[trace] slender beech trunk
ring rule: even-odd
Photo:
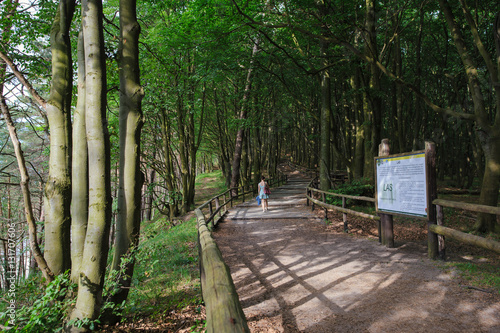
[[[161,123],[161,131],[163,138],[163,146],[164,164],[165,166],[163,176],[169,195],[168,205],[169,207],[169,216],[171,220],[179,214],[178,210],[178,206],[176,197],[177,189],[175,181],[175,178],[172,153],[170,148],[171,134],[170,136],[171,129],[170,124],[166,110],[162,110]]]
[[[363,114],[363,106],[362,95],[360,92],[361,84],[360,86],[361,77],[360,68],[356,68],[353,74],[351,81],[351,86],[355,93],[353,100],[353,105],[355,117],[354,124],[355,122],[355,135],[354,152],[353,165],[352,172],[354,179],[359,179],[363,177],[364,155],[364,137]],[[356,66],[360,65],[356,61]]]
[[[139,241],[141,214],[141,193],[144,177],[140,169],[140,136],[143,123],[141,105],[144,92],[140,84],[139,59],[139,40],[140,28],[136,16],[136,0],[120,0],[120,54],[119,58],[120,66],[120,168],[118,198],[118,213],[116,227],[116,236],[112,269],[119,271],[123,259],[131,256],[131,251],[137,248]],[[135,260],[127,261],[124,274],[120,274],[121,278],[120,283],[121,289],[111,297],[112,302],[119,304],[127,298],[131,283]]]
[[[221,165],[225,179],[225,183],[226,187],[230,187],[231,179],[231,175],[230,152],[229,154],[230,149],[227,138],[227,133],[223,116],[219,106],[217,90],[214,89],[214,100],[217,124],[217,129],[219,134],[218,138],[219,148],[221,152]]]
[[[243,123],[238,130],[235,143],[235,148],[233,158],[231,179],[230,188],[237,188],[239,184],[240,178],[240,165],[243,146],[243,142],[245,130]],[[248,102],[251,90],[252,76],[254,57],[257,55],[260,39],[257,39],[254,44],[253,48],[250,62],[247,74],[245,88],[241,108],[239,119],[244,120],[247,118]],[[237,190],[233,190],[233,194],[237,194]]]
[[[13,122],[7,105],[3,96],[3,84],[0,84],[1,99],[0,104],[1,110],[8,128],[11,141],[13,145],[21,177],[21,181],[20,183],[24,201],[25,215],[29,230],[29,238],[31,251],[35,258],[39,268],[40,268],[44,277],[47,281],[47,283],[52,281],[54,277],[43,256],[39,247],[37,237],[36,224],[33,212],[31,197],[31,193],[29,187],[29,176],[20,142],[18,138],[16,129]]]
[[[52,72],[52,84],[49,98],[46,107],[50,130],[50,145],[49,176],[46,183],[44,196],[45,210],[45,247],[44,256],[51,271],[56,275],[63,273],[70,268],[71,263],[70,250],[70,232],[71,218],[70,213],[71,193],[71,120],[72,76],[72,64],[70,36],[69,32],[75,8],[75,0],[60,0],[57,13],[51,30]]]
[[[188,182],[189,178],[188,149],[188,145],[185,127],[185,113],[183,109],[182,100],[182,96],[178,96],[177,118],[178,126],[179,155],[180,162],[180,166],[182,189],[182,213],[184,214],[189,211],[189,204],[188,200],[189,188]]]
[[[422,66],[422,41],[424,25],[424,20],[425,14],[422,9],[419,14],[420,16],[419,21],[417,42],[416,44],[415,77],[415,85],[418,90],[421,90]],[[417,145],[420,138],[420,129],[424,121],[424,110],[423,105],[421,98],[415,96],[415,116],[413,125],[409,127],[412,128],[413,134],[412,146],[412,150],[417,150]]]
[[[85,66],[86,78],[86,122],[88,149],[88,162],[92,172],[89,173],[89,216],[85,244],[82,261],[76,305],[71,315],[71,319],[96,319],[99,315],[102,304],[102,294],[109,244],[109,233],[111,221],[110,149],[106,118],[106,78],[103,27],[103,9],[101,0],[83,0],[82,5],[82,20],[86,60]],[[73,332],[83,331],[88,328],[78,328],[73,326],[69,329]]]
[[[331,132],[330,134],[331,112],[331,85],[330,74],[327,68],[321,74],[321,112],[320,116],[321,120],[320,127],[321,134],[320,145],[320,186],[321,190],[325,191],[329,190],[331,186],[330,177],[330,171],[331,167],[330,162],[330,140]],[[328,44],[321,40],[321,56],[324,60],[323,65],[327,66]]]
[[[380,90],[380,81],[378,67],[373,63],[369,63],[368,68],[370,75],[369,84],[369,93],[365,95],[364,107],[366,111],[365,113],[367,117],[364,121],[369,120],[370,124],[365,132],[370,140],[370,144],[366,145],[364,175],[372,180],[374,176],[374,166],[373,168],[374,157],[378,152],[378,143],[380,142],[381,120],[381,100],[378,95]],[[366,0],[366,21],[365,26],[366,30],[365,39],[365,54],[377,60],[376,23],[376,12],[374,0]]]
[[[255,128],[251,130],[253,134],[254,150],[254,156],[252,160],[252,164],[253,178],[252,183],[256,185],[255,186],[254,191],[257,191],[257,185],[260,180],[261,174],[261,147],[259,143],[259,128]]]
[[[396,134],[398,141],[398,146],[397,150],[393,150],[393,152],[399,152],[401,153],[406,151],[405,139],[407,136],[404,129],[403,114],[403,87],[399,84],[393,83],[395,91],[396,121]],[[403,72],[403,65],[401,53],[401,46],[399,32],[398,21],[394,18],[394,24],[397,30],[395,33],[394,55],[395,75],[402,78]]]
[[[72,216],[71,235],[72,240],[71,245],[71,261],[72,259],[71,280],[77,284],[80,274],[88,220],[88,163],[85,109],[85,54],[83,36],[83,31],[80,31],[78,41],[78,101],[74,112],[73,133],[73,146],[72,163],[73,167],[72,174],[72,199],[71,212]]]
[[[30,181],[29,174],[27,169],[24,155],[10,111],[4,97],[4,86],[6,70],[6,63],[0,64],[0,107],[3,117],[8,129],[10,138],[13,145],[21,178],[20,184],[23,197],[25,211],[25,215],[28,226],[28,230],[31,253],[35,259],[47,283],[52,281],[54,277],[42,253],[38,244],[36,222],[34,215],[31,198],[31,192],[29,186]],[[9,44],[11,29],[12,25],[10,20],[20,1],[15,0],[4,4],[4,10],[6,14],[4,18],[6,23],[0,37],[2,43]],[[0,216],[3,216],[2,208],[0,206]]]

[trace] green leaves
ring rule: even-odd
[[[63,328],[63,321],[73,302],[72,294],[76,289],[76,284],[72,284],[70,280],[70,275],[68,271],[66,273],[59,275],[46,287],[45,291],[41,297],[35,299],[31,306],[24,306],[16,311],[16,332],[60,332]],[[0,318],[1,322],[5,321],[7,313],[1,313]]]

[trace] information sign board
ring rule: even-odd
[[[425,152],[415,152],[406,154],[378,157],[375,160],[376,176],[376,202],[378,211],[422,217],[427,217],[427,198],[426,171]]]

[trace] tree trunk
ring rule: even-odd
[[[50,145],[49,176],[45,188],[44,198],[45,206],[45,258],[50,269],[56,275],[63,273],[70,268],[71,263],[70,250],[70,232],[71,218],[70,214],[71,194],[71,108],[72,88],[72,68],[71,45],[69,37],[70,26],[75,8],[75,0],[60,0],[57,13],[51,30],[52,70],[52,84],[49,98],[46,108],[50,131]]]
[[[127,298],[131,283],[135,260],[127,260],[125,267],[121,267],[124,259],[129,258],[138,245],[139,241],[141,214],[141,191],[144,181],[144,177],[140,169],[140,136],[143,123],[141,104],[144,92],[140,84],[139,57],[139,40],[140,28],[136,16],[136,0],[121,0],[119,9],[120,13],[120,54],[119,58],[120,68],[120,166],[118,197],[118,211],[116,227],[116,235],[112,270],[119,271],[124,268],[119,283],[121,289],[111,297],[111,301],[116,304],[120,304]]]
[[[485,160],[485,171],[482,184],[479,204],[495,206],[498,204],[498,199],[500,184],[500,91],[500,81],[498,68],[500,65],[500,17],[497,13],[494,29],[495,35],[495,41],[498,59],[495,65],[482,44],[478,34],[477,29],[464,2],[461,1],[464,12],[473,36],[475,45],[482,57],[488,69],[491,81],[496,93],[496,107],[497,111],[493,126],[490,125],[488,113],[485,106],[485,98],[481,90],[481,86],[479,74],[475,63],[468,50],[459,26],[456,22],[452,11],[447,0],[439,0],[440,6],[443,12],[456,47],[462,61],[468,81],[468,87],[473,101],[476,126],[476,132],[480,140],[484,152]],[[482,232],[491,232],[500,229],[496,222],[496,215],[479,214],[475,229]]]
[[[183,106],[181,102],[181,96],[178,96],[179,100],[177,110],[178,133],[179,149],[180,168],[181,173],[182,199],[182,207],[181,211],[183,215],[189,211],[189,204],[188,200],[189,188],[188,180],[189,178],[188,149],[188,145],[185,128],[185,113],[183,110]]]
[[[163,109],[161,118],[161,131],[163,138],[163,150],[165,169],[163,176],[168,192],[169,199],[168,201],[169,211],[169,215],[170,219],[178,215],[177,194],[177,189],[176,185],[174,181],[175,177],[174,173],[173,158],[170,146],[171,142],[171,137],[170,133],[171,129],[169,119],[165,109]]]
[[[89,174],[89,217],[85,244],[79,281],[78,294],[75,307],[71,315],[71,319],[93,320],[98,318],[103,301],[102,294],[109,243],[108,239],[111,219],[110,152],[109,136],[106,125],[106,75],[104,45],[103,28],[102,20],[103,16],[102,2],[98,0],[83,0],[82,5],[82,20],[86,60],[86,122],[88,145],[89,167],[93,170]],[[71,331],[76,332],[89,329],[72,326]]]
[[[353,167],[351,171],[354,179],[359,179],[363,177],[364,157],[364,143],[365,141],[363,119],[363,96],[361,92],[361,87],[362,75],[359,60],[353,59],[354,68],[352,77],[351,78],[351,87],[354,92],[353,104],[355,135],[353,163],[352,162]],[[358,46],[359,33],[356,33],[355,42],[355,46]]]
[[[72,175],[72,199],[71,212],[72,216],[71,235],[72,239],[71,246],[71,261],[72,259],[71,280],[77,284],[80,273],[88,221],[88,164],[86,127],[85,106],[85,54],[83,36],[83,31],[80,31],[78,42],[78,100],[76,108],[74,112],[73,137],[73,147],[72,162],[73,166]]]
[[[379,97],[380,87],[380,81],[378,68],[375,63],[371,63],[367,66],[370,74],[369,85],[369,92],[365,94],[365,99],[364,104],[366,111],[367,118],[365,118],[365,122],[368,120],[370,124],[365,126],[370,128],[365,130],[366,136],[371,142],[366,146],[365,155],[365,161],[364,174],[366,178],[374,179],[374,169],[373,162],[378,150],[378,143],[380,142],[381,122],[381,98]],[[376,12],[374,0],[366,0],[366,21],[365,26],[366,30],[365,39],[365,54],[374,59],[378,58],[377,52],[376,29]]]
[[[230,188],[237,188],[239,184],[240,176],[240,165],[241,157],[243,146],[243,142],[245,129],[242,123],[238,130],[235,143],[235,148],[233,158],[231,179]],[[251,90],[252,76],[253,65],[254,59],[258,51],[259,43],[260,39],[257,39],[254,44],[252,52],[251,59],[247,74],[245,88],[241,108],[239,119],[242,121],[246,119],[247,117],[248,102]],[[233,194],[238,194],[235,190]]]
[[[330,74],[327,68],[321,74],[321,106],[320,141],[320,189],[324,191],[329,190],[331,186],[330,177],[330,127],[331,119],[330,115],[331,111],[331,89]],[[324,59],[323,62],[324,67],[328,65],[327,54],[328,44],[321,40],[321,57]]]
[[[11,117],[3,95],[3,84],[0,84],[1,99],[0,104],[1,110],[8,128],[11,141],[13,145],[21,177],[21,181],[20,183],[24,201],[25,214],[29,230],[29,238],[31,250],[44,277],[47,281],[47,283],[51,282],[54,278],[54,276],[47,264],[38,245],[37,237],[36,224],[33,212],[31,197],[31,193],[29,187],[29,176],[20,142],[17,135],[17,132]]]
[[[400,84],[394,83],[395,94],[396,114],[396,123],[397,127],[396,134],[398,142],[398,148],[395,152],[402,153],[406,151],[405,138],[407,137],[404,129],[403,114],[403,88]],[[403,76],[403,65],[401,53],[401,46],[399,32],[396,32],[395,35],[394,56],[395,72],[396,76],[401,77]],[[394,19],[394,25],[398,27],[398,21]],[[394,148],[393,151],[394,154]]]
[[[54,275],[50,270],[38,244],[36,224],[32,205],[31,192],[29,187],[30,181],[29,174],[26,165],[25,157],[17,133],[14,123],[4,97],[4,86],[6,70],[6,63],[0,64],[0,108],[5,122],[9,131],[9,135],[14,148],[15,153],[21,178],[20,184],[24,202],[25,215],[28,226],[28,230],[31,253],[36,261],[42,272],[42,274],[48,283],[54,279]],[[0,37],[3,44],[8,44],[10,39],[10,35],[12,24],[10,20],[20,1],[15,0],[4,4],[5,18],[6,22],[4,28]],[[0,217],[3,217],[2,204],[0,200]],[[5,252],[5,263],[7,263],[7,252]],[[6,245],[4,241],[4,248],[7,249]]]

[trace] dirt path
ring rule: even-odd
[[[269,211],[265,213],[253,202],[233,208],[226,219],[213,234],[229,267],[252,332],[500,332],[500,297],[460,286],[452,273],[438,267],[441,263],[427,260],[425,248],[408,244],[395,249],[388,249],[373,240],[356,238],[346,234],[340,234],[329,231],[320,220],[306,208],[302,189],[307,180],[296,175],[288,185],[272,191]]]

